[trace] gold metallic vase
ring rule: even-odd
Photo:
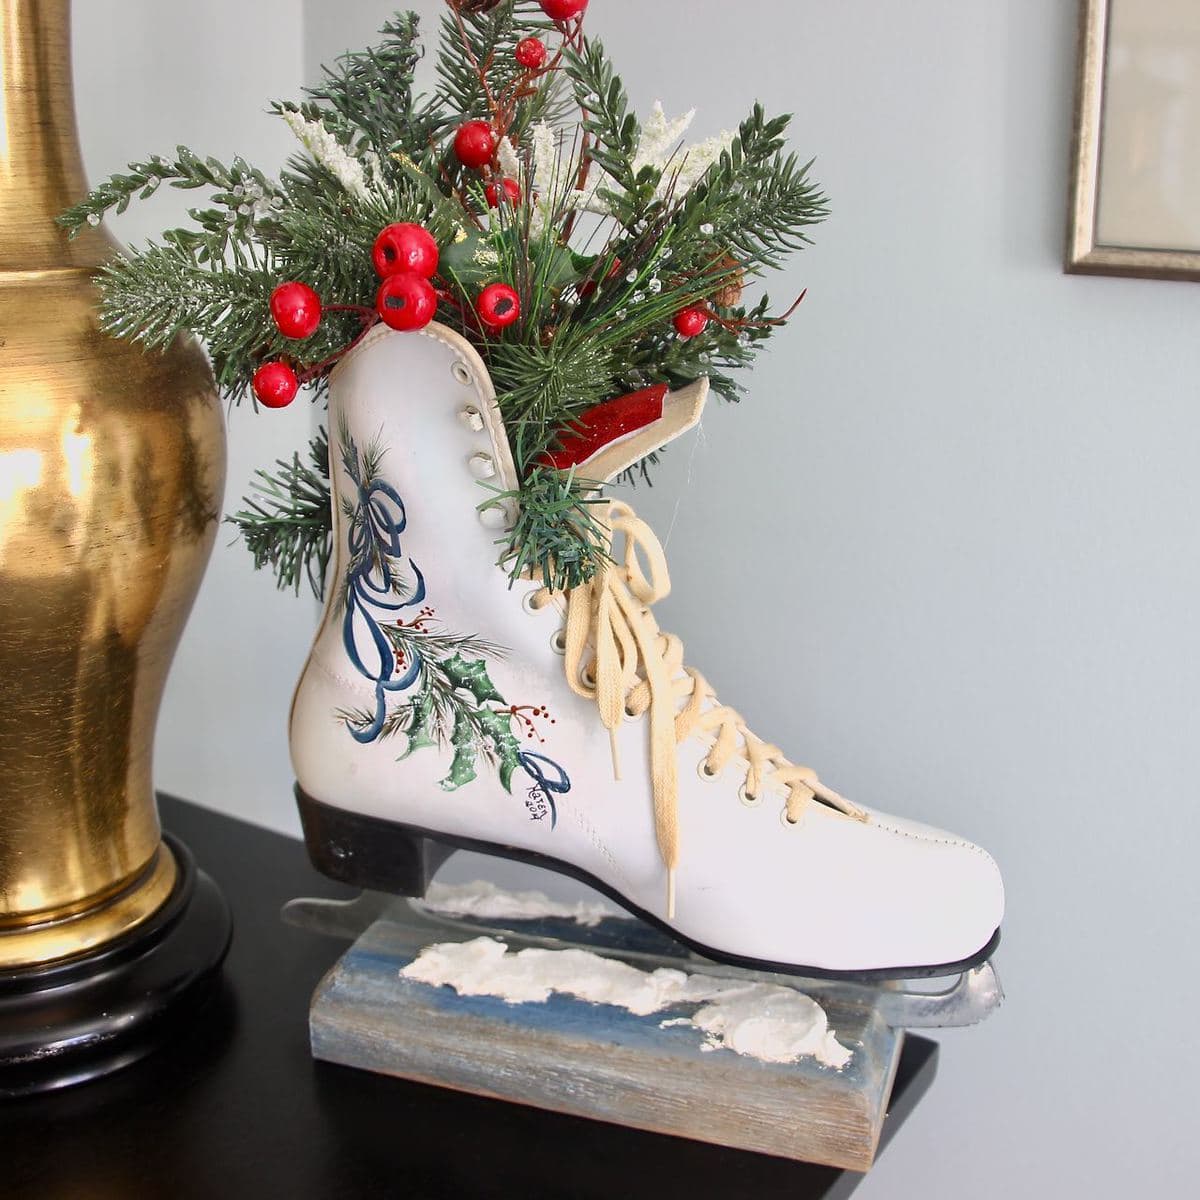
[[[98,227],[69,242],[54,218],[86,193],[71,84],[69,0],[0,0],[0,635],[0,971],[34,969],[101,950],[159,912],[176,884],[177,861],[161,838],[152,783],[151,759],[156,720],[167,672],[211,551],[223,489],[225,456],[222,414],[205,358],[196,344],[180,342],[160,356],[110,338],[98,329],[93,273],[114,251],[115,243]]]

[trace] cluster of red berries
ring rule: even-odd
[[[429,231],[414,223],[392,223],[380,232],[373,246],[373,263],[382,280],[374,306],[381,321],[396,330],[420,330],[429,324],[437,313],[438,295],[431,282],[439,267],[439,248]],[[324,309],[317,291],[301,281],[287,281],[276,287],[269,298],[270,313],[279,331],[289,339],[302,340],[312,336],[320,325]],[[482,331],[494,334],[518,321],[521,312],[518,293],[509,284],[496,282],[483,287],[474,306]],[[499,146],[496,132],[487,120],[469,120],[456,131],[453,144],[456,156],[465,167],[482,171],[493,163]],[[258,401],[267,407],[281,408],[291,403],[298,391],[299,379],[294,368],[285,361],[271,361],[260,366],[253,376],[253,389]],[[532,75],[547,65],[547,47],[537,37],[526,37],[513,50],[517,63]],[[484,190],[489,207],[520,204],[522,195],[518,181],[502,176],[488,181]],[[539,0],[542,11],[552,20],[561,24],[583,16],[589,0]],[[701,309],[678,313],[674,323],[683,337],[701,332],[708,319]]]
[[[323,313],[322,302],[317,292],[307,284],[297,281],[288,281],[277,286],[271,293],[269,307],[273,320],[280,332],[290,339],[301,340],[312,336],[320,325]],[[253,377],[253,390],[259,402],[269,408],[282,408],[290,404],[298,392],[299,381],[295,371],[287,362],[273,361],[260,366]]]
[[[456,130],[453,144],[456,157],[465,167],[482,171],[493,163],[499,144],[496,131],[487,120],[476,119],[465,122]],[[514,50],[514,56],[518,64],[532,74],[540,72],[547,62],[547,49],[540,39],[530,36],[519,41]],[[521,188],[516,180],[506,177],[486,183],[485,192],[488,205],[495,209],[505,202],[515,205],[521,201]],[[548,0],[542,7],[547,12],[573,10],[569,15],[576,15],[586,7],[587,0]]]
[[[431,322],[437,310],[437,296],[430,281],[438,268],[439,252],[436,241],[426,229],[413,223],[393,223],[380,232],[373,247],[373,263],[383,282],[376,296],[376,312],[391,329],[410,330],[423,328]],[[324,308],[317,292],[305,283],[290,280],[274,288],[269,301],[270,312],[279,331],[288,339],[303,340],[313,335],[321,323]],[[299,390],[299,379],[292,365],[282,361],[271,361],[260,366],[253,377],[253,390],[259,402],[269,408],[282,408],[291,403]]]
[[[436,241],[426,229],[414,223],[393,223],[384,228],[377,237],[373,249],[373,260],[376,271],[383,279],[376,298],[376,310],[385,324],[396,330],[409,331],[423,329],[434,319],[437,307],[437,295],[430,281],[437,271],[439,262],[439,251]]]
[[[494,128],[486,120],[473,120],[464,123],[456,131],[453,144],[456,156],[465,167],[480,170],[490,166],[496,154],[498,142]],[[484,333],[494,333],[513,324],[520,318],[519,295],[510,285],[502,283],[491,283],[482,290],[476,302],[476,311]],[[504,203],[515,205],[520,203],[522,194],[518,181],[505,177],[488,181],[484,190],[489,207],[497,208]],[[545,48],[537,38],[526,38],[518,44],[515,54],[519,63],[531,70],[537,70],[545,61]]]
[[[483,169],[492,163],[498,144],[495,132],[490,124],[482,119],[465,122],[456,132],[454,142],[455,153],[460,162],[468,168]],[[518,182],[508,177],[488,182],[485,188],[486,199],[490,207],[496,208],[506,201],[514,205],[520,203],[521,191]],[[527,39],[540,47],[541,43],[533,39]]]

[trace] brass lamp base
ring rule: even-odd
[[[153,1051],[210,999],[232,935],[229,908],[210,876],[197,869],[189,850],[178,840],[165,834],[162,854],[169,858],[175,882],[164,904],[130,932],[92,952],[61,963],[39,968],[0,969],[0,1099],[79,1084],[123,1067]]]
[[[39,966],[93,952],[119,938],[150,917],[172,894],[178,881],[177,863],[164,842],[159,847],[147,867],[129,884],[106,901],[63,918],[0,931],[0,971]]]

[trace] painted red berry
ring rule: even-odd
[[[320,298],[316,291],[302,282],[290,281],[278,285],[271,293],[269,304],[271,315],[281,333],[286,337],[294,339],[305,339],[312,335],[319,326],[322,315],[322,306]]]
[[[437,307],[437,296],[431,284],[424,277],[411,273],[390,275],[384,280],[377,294],[376,307],[381,319],[392,329],[409,331],[423,329],[434,319]]]
[[[538,70],[545,64],[547,53],[544,45],[537,37],[528,37],[519,41],[515,49],[515,56],[518,64],[532,71]]]
[[[708,324],[709,316],[703,308],[697,307],[688,307],[678,312],[674,318],[674,326],[679,335],[684,338],[694,337],[702,333]]]
[[[493,182],[487,184],[485,190],[486,199],[489,207],[496,208],[500,206],[501,200],[501,191],[507,197],[507,201],[513,205],[519,204],[521,199],[521,190],[519,184],[511,178],[504,178],[499,185]]]
[[[553,20],[558,21],[566,21],[581,15],[586,9],[588,5],[588,0],[540,0],[540,5],[545,14]]]
[[[493,283],[485,287],[479,295],[476,306],[480,319],[488,328],[499,330],[512,324],[520,318],[520,306],[518,294],[511,286],[503,283]]]
[[[385,278],[395,274],[411,273],[427,279],[436,273],[439,261],[439,251],[437,243],[430,233],[420,225],[412,223],[394,223],[385,227],[376,238],[373,250],[373,260],[377,273]]]
[[[258,368],[253,377],[253,390],[259,402],[266,407],[274,409],[284,408],[293,401],[298,391],[299,383],[295,372],[292,367],[282,361],[272,361],[264,364]]]
[[[494,133],[488,122],[481,120],[473,120],[465,123],[457,130],[454,140],[455,154],[466,167],[480,168],[490,163],[496,151],[497,141]]]

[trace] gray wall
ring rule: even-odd
[[[1011,904],[999,962],[1011,998],[988,1026],[946,1035],[940,1082],[858,1194],[864,1197],[1182,1196],[1200,1163],[1192,1122],[1198,1052],[1192,999],[1200,979],[1191,926],[1197,900],[1195,779],[1200,593],[1196,543],[1200,286],[1064,276],[1059,269],[1068,162],[1076,5],[1068,0],[922,0],[919,4],[596,0],[589,22],[617,57],[639,108],[660,96],[670,112],[698,105],[701,133],[734,123],[753,100],[797,113],[794,139],[831,195],[835,215],[775,293],[781,302],[809,287],[802,313],[755,374],[740,409],[717,407],[636,502],[668,540],[676,593],[663,605],[662,623],[683,635],[690,656],[757,727],[850,796],[953,828],[989,846],[1005,869]],[[88,164],[96,175],[175,138],[277,160],[282,142],[260,113],[265,96],[288,92],[321,61],[365,40],[394,6],[390,1],[174,5],[92,0],[80,9],[80,83]],[[215,563],[173,677],[160,739],[159,780],[208,804],[292,831],[282,727],[292,675],[304,652],[312,606],[275,596],[236,548]],[[300,433],[284,420],[234,417],[234,473],[288,449]],[[102,35],[139,17],[143,41]],[[185,59],[163,65],[184,24]]]

